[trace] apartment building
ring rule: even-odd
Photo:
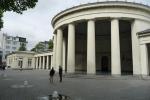
[[[6,62],[6,55],[15,51],[18,51],[19,48],[23,43],[26,47],[27,43],[27,42],[26,38],[17,36],[11,36],[7,34],[3,33],[1,34],[0,35],[0,45],[2,56],[2,62]]]

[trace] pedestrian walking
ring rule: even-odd
[[[53,83],[53,77],[55,73],[55,71],[53,67],[52,67],[49,74],[50,76],[50,82]]]
[[[59,72],[60,82],[62,82],[62,77],[63,71],[61,66],[59,66]]]

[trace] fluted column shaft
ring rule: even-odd
[[[58,67],[61,66],[62,66],[62,49],[63,51],[62,47],[63,35],[63,33],[61,29],[57,29],[57,43],[56,56],[56,64],[57,64],[55,69],[58,70]],[[55,67],[55,66],[54,65],[54,67]]]
[[[47,69],[49,69],[49,56],[47,56]]]
[[[120,52],[120,46],[119,31],[119,20],[117,19],[112,19],[111,22],[111,74],[114,75],[120,75],[121,73],[121,67]]]
[[[87,73],[91,74],[95,74],[96,72],[95,56],[95,21],[94,20],[89,20],[88,23],[87,31],[88,29],[87,34]]]
[[[39,68],[40,70],[42,66],[41,63],[41,55],[39,58]]]
[[[42,69],[45,69],[45,56],[43,56],[43,64]]]
[[[56,54],[57,50],[56,52],[57,44],[57,34],[54,34],[54,37],[53,46],[54,44],[53,49],[53,63],[52,67],[56,66]]]
[[[141,54],[140,52],[141,56],[141,71],[142,75],[149,75],[148,62],[148,53],[146,44],[142,44],[141,46],[140,44]]]
[[[72,23],[70,23],[68,27],[68,49],[67,62],[67,72],[72,73],[76,72],[75,71],[75,25]]]

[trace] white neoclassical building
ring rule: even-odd
[[[17,51],[13,52],[7,55],[6,63],[8,68],[17,69],[34,69],[35,65],[34,63],[35,61],[34,57],[35,53],[36,52],[24,51]]]
[[[150,52],[150,45],[149,47],[150,39],[150,32],[147,30],[150,29],[150,7],[142,4],[133,3],[129,2],[117,1],[107,1],[105,2],[100,2],[85,4],[73,7],[65,10],[57,14],[52,20],[52,25],[54,29],[54,45],[53,64],[57,69],[60,64],[68,73],[73,73],[79,71],[86,72],[89,74],[95,74],[99,72],[109,72],[113,75],[120,75],[126,73],[130,73],[134,75],[150,75],[150,56],[149,58]]]
[[[53,68],[53,52],[47,51],[49,52],[37,53],[38,54],[34,55],[35,61],[35,69],[51,69],[52,66]]]
[[[53,62],[52,64],[53,60],[52,62],[53,59],[52,56],[53,58],[53,53],[50,51],[38,53],[33,52],[29,51],[18,51],[11,53],[8,55],[7,56],[7,65],[9,68],[16,69],[51,69]]]

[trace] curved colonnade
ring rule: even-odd
[[[95,74],[98,72],[111,72],[112,75],[119,75],[125,72],[129,72],[135,75],[149,75],[148,69],[143,68],[141,63],[141,53],[139,39],[137,33],[144,30],[150,28],[150,7],[145,5],[127,2],[115,1],[112,2],[108,1],[107,2],[103,2],[86,4],[70,8],[59,13],[53,18],[52,23],[54,30],[54,46],[53,61],[53,65],[57,70],[59,66],[63,66],[63,69],[69,73],[73,73],[79,71],[85,72],[89,74]]]

